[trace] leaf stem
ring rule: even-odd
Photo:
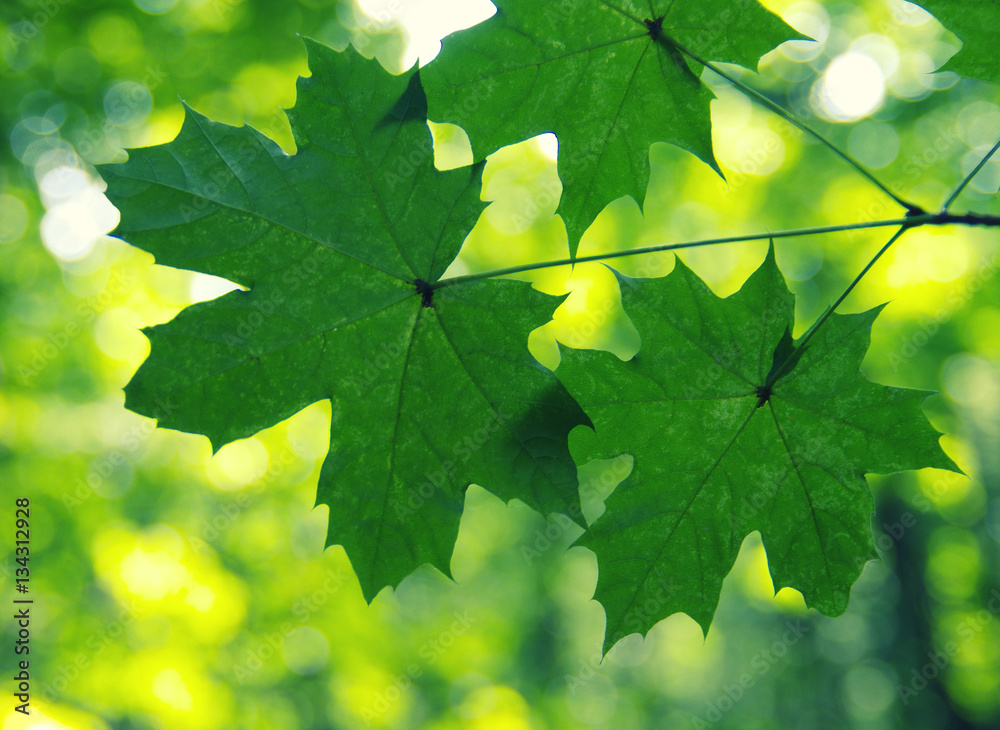
[[[788,230],[699,240],[688,242],[658,245],[571,258],[525,264],[455,277],[434,282],[428,285],[432,290],[479,280],[553,267],[606,260],[623,257],[713,245],[777,238],[787,238],[845,231],[895,226],[909,228],[927,225],[961,224],[1000,227],[1000,216],[987,215],[975,213],[957,214],[943,212],[936,214],[924,213],[900,218],[858,223]]]
[[[792,350],[782,364],[769,375],[765,384],[766,389],[772,387],[785,372],[789,364],[795,362],[797,354],[803,350],[809,341],[828,319],[832,316],[834,312],[875,264],[902,235],[906,231],[915,226],[907,224],[900,227],[887,242],[874,256],[840,296],[809,329],[801,340]]]
[[[894,193],[883,183],[849,154],[841,150],[822,135],[797,118],[783,107],[760,92],[747,85],[736,77],[726,72],[714,64],[702,58],[671,37],[658,39],[665,45],[671,45],[689,57],[732,83],[745,94],[762,104],[797,128],[815,138],[867,179],[899,205],[915,216],[925,212],[919,206],[909,202]]]
[[[950,207],[973,178],[979,173],[992,157],[1000,148],[1000,139],[985,156],[967,176],[962,181],[949,197],[942,207],[942,212],[947,212]]]

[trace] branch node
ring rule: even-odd
[[[662,25],[665,16],[661,16],[654,20],[646,19],[643,21],[649,32],[650,37],[657,41],[662,35]]]
[[[422,307],[427,308],[433,308],[433,303],[432,299],[433,293],[433,286],[429,283],[421,279],[417,279],[413,282],[416,292],[420,294]]]

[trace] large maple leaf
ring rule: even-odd
[[[626,194],[643,201],[649,174],[649,146],[655,142],[669,142],[691,152],[716,169],[710,131],[710,103],[713,96],[697,75],[701,68],[677,51],[677,42],[704,59],[755,67],[761,56],[785,40],[802,37],[755,0],[570,0],[554,3],[525,0],[495,0],[499,12],[484,23],[444,39],[442,53],[422,71],[432,120],[460,124],[469,134],[476,160],[502,147],[549,131],[556,134],[560,143],[558,169],[565,190],[559,206],[574,252],[581,235],[607,203]]]
[[[344,544],[368,600],[425,562],[448,573],[467,485],[478,482],[505,499],[518,498],[542,512],[572,511],[578,500],[576,472],[566,444],[569,429],[588,421],[555,378],[527,352],[527,334],[550,319],[557,301],[514,281],[484,281],[432,290],[479,215],[481,165],[442,173],[434,168],[424,95],[415,71],[395,78],[351,50],[341,54],[307,40],[311,77],[299,79],[297,103],[289,115],[299,151],[291,157],[257,131],[214,123],[189,110],[179,137],[167,145],[131,151],[128,163],[100,168],[122,220],[115,234],[154,254],[159,263],[225,277],[248,288],[187,308],[168,324],[147,329],[152,353],[126,388],[126,405],[167,427],[207,435],[215,448],[268,427],[322,398],[332,401],[331,447],[321,472],[317,500],[330,506],[329,544]]]
[[[793,324],[793,300],[771,254],[736,294],[720,300],[681,261],[667,278],[642,280],[619,276],[623,305],[642,337],[642,348],[628,363],[607,352],[565,350],[557,374],[592,419],[595,430],[579,428],[571,436],[571,449],[579,462],[631,453],[635,460],[632,473],[607,500],[607,509],[579,542],[596,553],[600,570],[596,596],[607,612],[605,650],[628,632],[645,632],[659,620],[674,612],[686,612],[707,630],[717,605],[721,586],[746,535],[756,529],[762,534],[775,587],[791,586],[802,592],[809,604],[832,616],[845,610],[850,589],[866,561],[875,556],[871,524],[873,501],[863,475],[929,467],[958,470],[937,444],[939,435],[925,419],[920,405],[929,392],[881,386],[868,381],[859,371],[879,308],[858,314],[831,316],[802,350],[795,351],[789,332]],[[665,593],[659,577],[668,574],[674,590]]]
[[[997,50],[1000,45],[1000,0],[919,0],[919,4],[928,10],[949,30],[955,33],[963,43],[962,47],[941,69],[950,70],[967,77],[1000,84],[1000,61]]]

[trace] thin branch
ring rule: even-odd
[[[658,39],[665,45],[671,45],[698,63],[710,69],[733,84],[743,92],[768,108],[794,126],[815,138],[867,179],[898,204],[912,214],[917,215],[924,212],[922,208],[903,199],[894,193],[859,162],[847,153],[841,150],[822,135],[798,119],[783,107],[760,92],[747,85],[737,78],[697,55],[672,38],[662,36]]]
[[[753,234],[738,236],[699,240],[690,242],[658,245],[544,262],[531,263],[441,280],[431,285],[434,289],[473,281],[546,268],[592,262],[623,257],[720,244],[810,235],[866,228],[903,225],[908,219],[893,219],[874,222]]]
[[[721,244],[778,238],[787,238],[837,232],[894,226],[915,227],[926,225],[962,224],[1000,227],[1000,216],[985,215],[976,213],[958,214],[944,213],[932,214],[925,213],[901,218],[859,223],[789,230],[700,240],[689,242],[659,245],[557,260],[525,264],[446,279],[429,284],[431,290],[484,279],[553,267],[606,260],[623,257]]]
[[[905,231],[915,226],[907,224],[902,226],[873,257],[832,306],[827,309],[819,320],[809,329],[805,335],[779,367],[770,374],[764,387],[772,387],[785,372],[789,364],[795,362],[796,355],[803,350],[809,341],[829,318],[880,258],[902,235]]]
[[[967,176],[963,180],[950,196],[944,204],[942,208],[942,212],[947,212],[949,208],[955,201],[970,182],[983,168],[997,151],[1000,147],[1000,139]]]

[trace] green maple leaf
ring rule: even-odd
[[[747,533],[761,531],[775,587],[796,587],[811,605],[832,616],[844,611],[850,588],[867,560],[875,557],[871,525],[873,501],[863,475],[929,467],[958,470],[938,446],[938,436],[920,409],[929,392],[878,386],[858,372],[879,308],[858,314],[832,316],[788,368],[777,369],[792,352],[793,300],[771,254],[736,294],[722,300],[678,260],[675,271],[663,279],[638,280],[619,276],[624,306],[643,339],[639,353],[627,363],[606,352],[565,350],[557,374],[592,419],[596,430],[578,429],[570,436],[571,451],[580,463],[630,453],[635,457],[634,470],[607,501],[607,511],[579,541],[597,554],[600,573],[596,595],[607,611],[605,650],[627,633],[645,632],[660,619],[674,612],[686,612],[707,631],[725,578]],[[782,373],[769,393],[766,388],[772,370]]]
[[[963,47],[940,70],[950,70],[967,77],[1000,84],[1000,61],[997,54],[997,49],[1000,42],[1000,0],[919,0],[919,4],[933,14],[946,28],[954,33],[963,41]]]
[[[189,111],[179,136],[167,145],[131,151],[128,163],[101,167],[111,201],[122,211],[117,235],[154,254],[161,264],[222,276],[248,288],[187,308],[168,324],[147,329],[152,353],[126,388],[126,406],[170,428],[207,435],[215,448],[268,427],[325,398],[332,401],[331,448],[321,470],[317,501],[331,506],[327,544],[344,544],[369,601],[384,585],[394,585],[423,562],[448,572],[467,485],[477,481],[505,499],[518,498],[543,512],[567,511],[578,502],[576,471],[567,448],[567,432],[587,420],[556,379],[527,352],[527,334],[550,319],[558,302],[517,281],[484,281],[431,291],[480,214],[481,165],[442,173],[434,168],[424,95],[416,73],[393,77],[351,50],[341,54],[307,40],[312,77],[299,79],[297,104],[289,114],[299,151],[290,157],[256,130],[219,125]]]
[[[671,42],[675,40],[702,58],[754,67],[762,55],[787,39],[802,37],[755,0],[617,0],[569,0],[553,3],[530,0],[497,0],[498,14],[478,26],[445,39],[441,54],[422,71],[432,120],[457,124],[468,131],[476,160],[504,146],[547,132],[556,133],[560,146],[558,167],[564,190],[560,206],[574,253],[580,237],[607,203],[626,194],[642,201],[649,175],[648,149],[653,142],[669,142],[689,151],[717,170],[712,148],[709,111],[713,93],[698,79],[699,66],[686,60]]]

